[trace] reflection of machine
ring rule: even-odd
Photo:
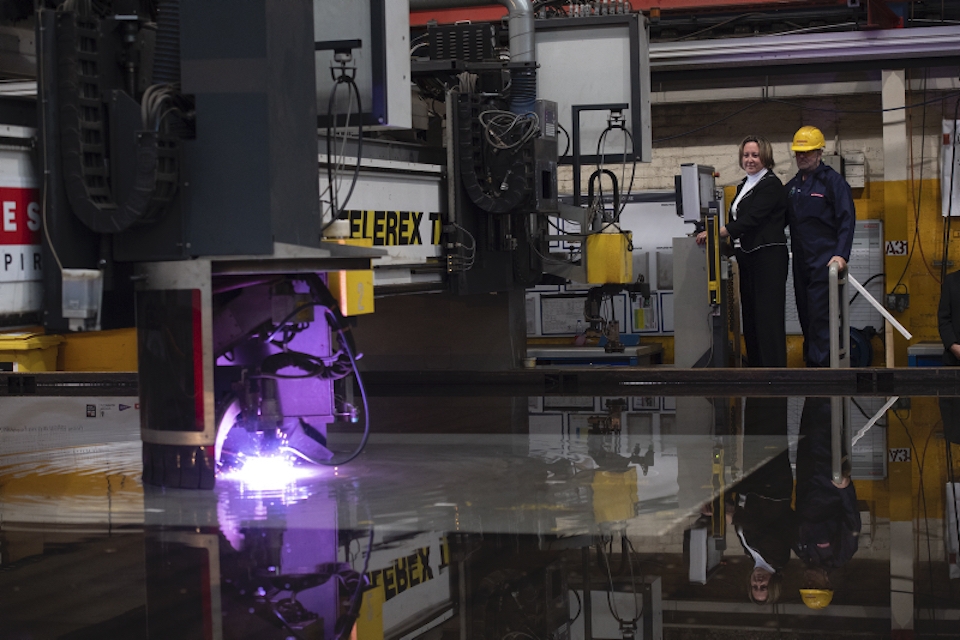
[[[480,536],[460,535],[451,546],[451,557],[457,564],[465,590],[461,593],[461,625],[470,632],[465,637],[474,640],[500,640],[507,636],[570,639],[570,612],[566,571],[561,560],[561,552],[549,550],[552,540],[545,539],[543,545],[530,538],[505,535]]]
[[[711,483],[715,496],[706,512],[697,519],[695,523],[684,531],[683,552],[690,582],[697,584],[705,584],[717,571],[721,563],[726,548],[727,506],[724,448],[719,440],[714,446],[711,458]]]
[[[234,638],[239,637],[349,638],[370,579],[362,577],[370,552],[373,530],[342,528],[337,500],[323,493],[311,493],[306,484],[274,484],[275,489],[261,491],[237,481],[235,488],[224,482],[215,493],[196,494],[188,500],[150,487],[144,493],[146,535],[147,635],[149,639],[176,637]],[[361,549],[357,563],[345,562],[349,548]]]
[[[646,452],[641,456],[641,446],[639,442],[635,444],[629,456],[621,456],[619,450],[622,427],[622,414],[629,408],[626,398],[606,399],[607,415],[588,416],[589,451],[601,471],[624,471],[629,465],[638,464],[645,477],[654,463],[654,446],[652,442],[648,445]]]
[[[716,542],[717,548],[721,549],[725,548],[726,530],[726,508],[724,456],[724,450],[722,444],[718,444],[714,447],[712,459],[712,483],[715,494],[710,517],[710,528],[712,536]]]
[[[638,441],[628,455],[621,455],[622,435],[622,415],[627,406],[626,398],[606,400],[608,414],[604,416],[592,416],[588,418],[587,452],[596,465],[590,485],[593,494],[594,516],[597,523],[602,527],[616,526],[634,516],[638,507],[638,475],[636,465],[645,477],[654,463],[654,448],[651,441],[645,454],[640,455],[641,446]]]
[[[606,415],[589,416],[588,420],[589,430],[590,435],[619,435],[622,428],[622,413],[628,409],[628,401],[624,398],[617,398],[615,399],[608,399],[605,404],[607,411]]]

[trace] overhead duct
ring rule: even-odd
[[[410,11],[427,11],[482,6],[488,6],[492,4],[500,4],[508,9],[509,50],[512,62],[535,62],[534,15],[532,0],[410,0]]]
[[[410,0],[410,11],[423,11],[481,6],[489,6],[493,1],[508,8],[509,51],[512,62],[536,62],[535,51],[534,16],[532,0]],[[512,71],[511,111],[518,113],[532,112],[535,108],[536,92],[536,68],[533,64],[530,69]]]
[[[900,61],[900,69],[906,60],[909,66],[944,66],[955,63],[957,51],[960,46],[960,26],[949,26],[875,31],[854,31],[835,33],[813,33],[759,36],[750,38],[729,38],[687,42],[655,42],[650,45],[650,60],[652,73],[674,76],[681,72],[706,71],[713,75],[719,69],[741,70],[745,73],[763,75],[771,67],[796,67],[802,65],[817,65],[818,71],[834,71],[845,66],[876,69],[891,68],[892,61]]]

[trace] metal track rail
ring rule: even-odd
[[[576,395],[629,396],[788,396],[819,397],[852,396],[960,397],[960,368],[918,367],[890,369],[680,369],[667,366],[644,367],[539,368],[502,371],[464,371],[442,370],[418,371],[362,371],[364,382],[371,394],[381,397],[400,396],[553,396]],[[0,396],[44,395],[59,396],[137,396],[139,379],[135,372],[107,373],[50,372],[46,373],[0,373]]]

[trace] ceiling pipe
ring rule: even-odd
[[[410,11],[424,11],[481,6],[488,6],[492,4],[500,4],[508,9],[508,25],[510,58],[514,62],[535,62],[534,12],[532,0],[410,0]]]

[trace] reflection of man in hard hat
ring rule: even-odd
[[[822,132],[814,126],[803,126],[796,132],[790,149],[795,153],[798,170],[796,176],[787,183],[788,209],[787,217],[790,228],[795,291],[798,314],[804,338],[803,351],[807,366],[827,367],[830,359],[828,265],[835,262],[841,270],[845,268],[850,256],[856,219],[851,189],[842,176],[821,161],[825,142]]]
[[[821,589],[801,589],[800,591],[802,600],[806,606],[812,609],[822,609],[829,605],[832,599],[833,591]]]
[[[801,599],[806,606],[812,609],[822,609],[828,606],[832,600],[833,592],[827,572],[823,569],[818,567],[816,568],[809,568],[804,571],[802,584],[804,584],[800,590]]]
[[[799,522],[797,541],[794,550],[804,566],[801,594],[805,603],[813,608],[826,607],[832,597],[831,575],[846,566],[857,552],[861,525],[855,485],[851,480],[849,459],[844,460],[841,481],[834,482],[832,476],[831,398],[809,397],[805,399],[800,421],[800,439],[797,446],[795,499],[796,511]],[[809,600],[803,590],[814,590]]]

